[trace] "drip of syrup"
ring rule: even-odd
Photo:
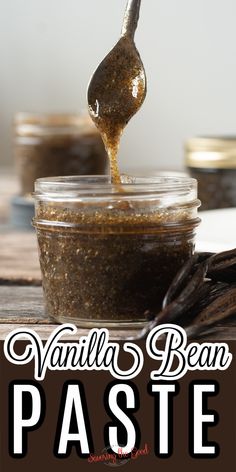
[[[121,181],[117,158],[121,136],[125,127],[131,118],[134,116],[141,106],[146,96],[146,74],[141,59],[134,42],[134,37],[138,22],[141,0],[128,0],[120,39],[115,46],[98,67],[93,75],[88,88],[88,106],[90,115],[100,132],[107,151],[110,163],[111,179],[114,184],[120,184]]]

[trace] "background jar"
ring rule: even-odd
[[[236,137],[201,137],[191,139],[186,143],[185,150],[185,163],[191,177],[198,179],[198,192],[201,203],[201,210],[206,210],[233,207],[236,207]]]
[[[191,256],[194,250],[195,229],[199,223],[197,210],[200,203],[197,197],[197,183],[194,179],[184,178],[140,178],[122,177],[122,185],[115,186],[110,183],[109,177],[71,177],[37,180],[35,188],[36,215],[34,221],[37,234],[47,314],[58,322],[71,322],[83,327],[99,326],[137,328],[145,323],[147,312],[158,312],[170,283],[183,263]]]
[[[21,188],[21,195],[27,195],[34,191],[34,183],[37,178],[54,176],[59,175],[97,175],[106,173],[107,160],[107,156],[99,133],[88,115],[64,114],[40,114],[16,113],[14,121],[14,155]]]

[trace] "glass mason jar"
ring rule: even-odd
[[[94,177],[60,177],[52,179],[38,179],[35,185],[36,212],[34,222],[37,233],[47,314],[58,322],[72,322],[81,327],[138,328],[145,324],[147,313],[157,313],[161,308],[163,298],[173,278],[184,262],[193,254],[195,233],[199,220],[197,212],[200,203],[197,197],[197,183],[195,179],[170,177],[142,178],[122,176],[122,185],[112,185],[109,176]]]
[[[207,210],[234,207],[236,206],[236,137],[200,137],[191,139],[186,143],[185,154],[185,163],[191,177],[198,179],[198,191],[201,202],[201,210]]]
[[[14,155],[18,174],[21,186],[21,195],[26,195],[32,193],[34,189],[34,183],[37,178],[48,177],[59,175],[83,175],[104,174],[106,171],[107,161],[107,157],[103,143],[99,133],[89,116],[85,114],[78,115],[74,114],[42,114],[16,113],[14,121]]]

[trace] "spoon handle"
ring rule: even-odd
[[[128,0],[125,12],[122,29],[121,34],[121,36],[128,36],[132,39],[134,39],[135,32],[138,24],[140,8],[141,4],[141,0]]]

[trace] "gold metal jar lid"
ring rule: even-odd
[[[51,136],[82,135],[99,134],[97,129],[88,114],[84,112],[80,114],[58,113],[39,113],[17,112],[14,117],[13,123],[15,135],[19,137],[34,137]]]
[[[195,168],[214,169],[236,169],[236,136],[215,136],[211,137],[196,137],[188,140],[185,145],[185,163],[187,167]]]

